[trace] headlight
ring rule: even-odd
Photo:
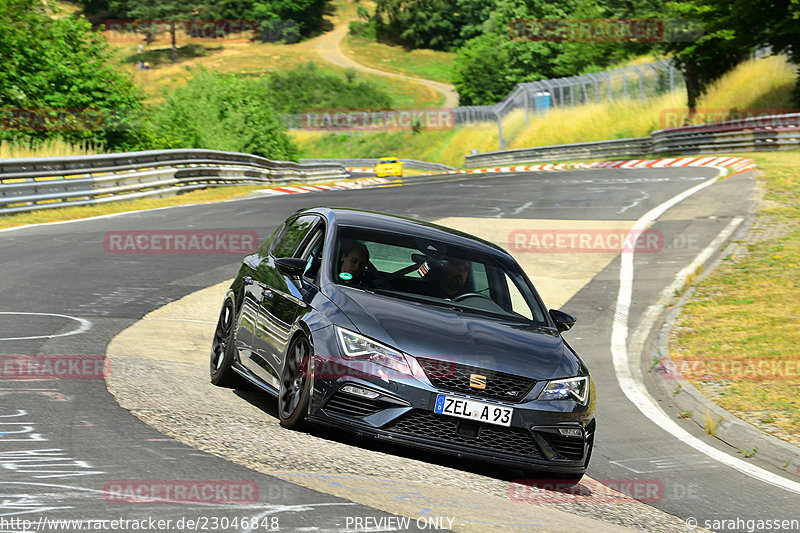
[[[351,331],[335,326],[338,338],[343,355],[347,359],[365,360],[371,363],[389,368],[403,374],[409,375],[413,375],[408,363],[402,353],[394,349]]]
[[[577,377],[550,381],[538,398],[540,400],[564,400],[571,399],[581,404],[585,404],[588,397],[589,384],[589,380],[588,376]]]

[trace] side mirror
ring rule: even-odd
[[[575,317],[569,314],[559,310],[552,309],[549,310],[549,314],[555,324],[558,331],[563,332],[568,330],[572,328],[576,321]]]
[[[261,258],[256,254],[252,254],[243,258],[243,264],[247,265],[254,270],[259,268],[261,262]]]
[[[294,277],[298,277],[302,276],[307,264],[306,260],[298,258],[276,258],[274,261],[278,272],[285,276]]]

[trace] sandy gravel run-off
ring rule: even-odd
[[[112,367],[107,380],[108,388],[122,406],[158,430],[186,444],[251,468],[313,489],[404,516],[418,517],[426,513],[455,517],[454,531],[483,532],[490,523],[492,530],[519,531],[624,531],[626,527],[641,531],[669,533],[688,530],[682,520],[642,503],[591,501],[561,503],[544,502],[505,479],[492,475],[491,467],[468,465],[461,468],[427,455],[400,451],[397,455],[385,452],[386,447],[325,431],[301,433],[283,429],[278,425],[275,400],[265,394],[234,391],[211,386],[208,376],[208,360],[212,334],[228,281],[191,294],[152,312],[112,340],[106,352]],[[563,302],[605,266],[607,258],[597,257],[597,263],[586,269],[583,282],[549,283],[544,279],[537,281],[552,303]],[[478,227],[471,219],[450,219],[442,222],[465,230]],[[535,265],[525,264],[526,271],[536,272]],[[540,221],[526,221],[534,228]]]

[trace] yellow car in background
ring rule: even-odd
[[[385,157],[379,159],[377,164],[375,166],[375,170],[377,177],[392,176],[402,177],[402,172],[403,162],[394,157]]]

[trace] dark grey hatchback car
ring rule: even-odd
[[[445,227],[392,215],[348,209],[314,208],[294,213],[255,253],[244,258],[240,271],[226,294],[214,336],[210,364],[211,382],[219,386],[240,387],[253,385],[277,397],[281,426],[298,429],[312,422],[396,443],[556,476],[580,477],[587,469],[594,439],[596,392],[587,367],[560,335],[576,322],[568,313],[546,309],[525,273],[508,253],[491,243]]]

